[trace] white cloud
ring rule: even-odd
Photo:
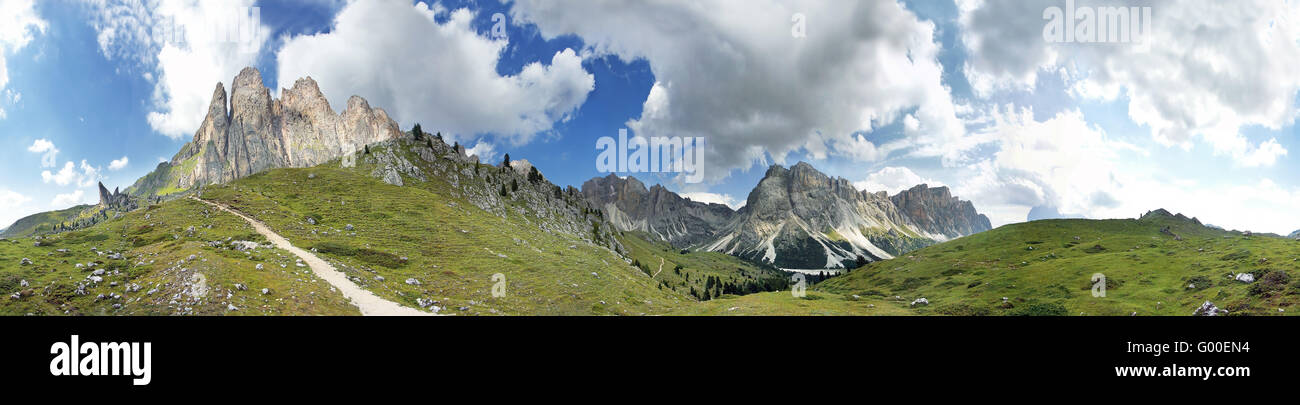
[[[995,225],[1024,221],[1026,213],[1034,206],[1053,207],[1065,214],[1083,214],[1093,217],[1103,217],[1118,207],[1117,196],[1129,196],[1119,190],[1124,185],[1125,171],[1117,167],[1121,152],[1141,154],[1141,150],[1110,138],[1102,129],[1088,124],[1079,110],[1064,111],[1044,121],[1035,120],[1032,108],[1018,109],[1008,106],[989,110],[991,124],[978,132],[977,137],[993,142],[999,149],[989,159],[974,163],[965,168],[970,175],[954,187],[955,194],[974,201],[981,212],[986,212]]]
[[[583,39],[592,55],[616,54],[623,60],[647,59],[657,81],[645,101],[642,116],[627,125],[641,136],[705,136],[709,146],[710,179],[715,181],[727,176],[730,170],[765,161],[768,154],[779,164],[789,153],[804,150],[814,159],[839,153],[856,159],[880,159],[881,151],[853,136],[860,131],[870,131],[914,113],[915,122],[907,124],[917,135],[883,150],[897,150],[909,143],[941,143],[965,132],[955,115],[950,94],[941,81],[942,67],[937,61],[936,27],[930,21],[922,21],[897,2],[879,1],[851,2],[757,0],[728,2],[651,2],[519,0],[511,11],[517,21],[535,22],[546,39],[574,33]],[[792,19],[798,12],[806,18],[806,38],[792,36]]]
[[[0,189],[0,227],[7,227],[17,220],[26,215],[22,209],[27,203],[31,201],[31,198],[10,190],[4,189]]]
[[[466,154],[470,156],[478,156],[480,162],[489,163],[496,158],[496,153],[494,145],[490,143],[482,141],[479,141],[474,147],[466,149]]]
[[[81,173],[77,183],[79,187],[88,187],[96,185],[99,181],[103,179],[100,168],[89,165],[86,160],[82,160],[80,164]]]
[[[57,163],[56,158],[59,151],[52,142],[45,139],[37,139],[27,150],[33,153],[42,153],[41,162],[41,167],[46,168],[54,167]]]
[[[724,194],[705,192],[685,192],[679,194],[683,197],[697,202],[708,203],[713,203],[726,205],[734,209],[739,209],[746,205],[747,201],[742,199],[738,200],[729,194]]]
[[[108,169],[113,171],[120,170],[126,167],[129,163],[128,157],[124,156],[120,159],[114,160],[109,163]]]
[[[42,179],[44,183],[48,184],[52,182],[63,187],[70,184],[75,184],[79,187],[90,187],[102,180],[101,169],[90,165],[86,160],[82,160],[79,166],[70,161],[66,162],[62,169],[57,172],[53,172],[46,170],[41,173]]]
[[[46,170],[41,173],[43,182],[47,184],[53,182],[59,185],[66,185],[70,184],[76,180],[78,174],[76,170],[76,166],[73,162],[68,161],[61,170],[56,173]]]
[[[206,115],[215,83],[229,81],[244,67],[254,65],[270,34],[270,29],[258,21],[245,30],[242,25],[255,20],[235,16],[250,17],[254,0],[218,1],[178,0],[85,0],[91,12],[91,24],[97,29],[100,48],[106,58],[128,60],[147,70],[142,77],[157,78],[152,98],[156,111],[149,113],[147,119],[153,129],[174,139],[192,135]]]
[[[27,45],[34,37],[34,33],[44,34],[49,24],[35,13],[34,0],[2,0],[0,4],[0,90],[5,90],[10,79],[7,68],[7,56],[16,52]],[[20,95],[6,91],[9,96],[9,104],[14,104],[18,102]],[[4,119],[7,115],[4,109],[0,107],[0,119]]]
[[[447,134],[466,136],[488,133],[510,137],[514,142],[526,142],[538,132],[551,129],[555,122],[569,119],[594,88],[594,76],[582,69],[582,60],[574,51],[567,49],[554,54],[547,65],[536,62],[527,65],[516,75],[500,76],[495,69],[509,42],[480,36],[471,25],[474,15],[467,9],[452,10],[446,22],[439,25],[432,17],[440,6],[431,9],[423,3],[415,5],[395,0],[352,2],[336,15],[329,33],[287,38],[277,55],[279,83],[290,83],[300,77],[314,77],[333,106],[342,106],[350,95],[362,95],[373,105],[381,106],[406,127],[418,122]]]
[[[926,184],[932,187],[944,186],[942,182],[922,177],[906,167],[896,167],[890,166],[881,169],[869,175],[866,179],[852,183],[859,190],[871,192],[885,191],[889,194],[895,194],[921,184]]]
[[[1255,125],[1274,130],[1293,124],[1297,115],[1296,98],[1300,88],[1300,75],[1295,75],[1295,67],[1300,65],[1300,6],[1293,2],[1246,0],[1228,3],[1172,0],[1147,1],[1152,9],[1150,47],[1115,44],[1047,44],[1041,34],[1045,22],[1039,18],[1047,5],[1062,6],[1059,2],[1031,2],[1020,0],[979,0],[961,2],[962,41],[971,49],[965,72],[978,94],[1004,89],[1032,89],[1037,73],[1060,70],[1075,97],[1108,101],[1127,95],[1130,119],[1149,128],[1153,138],[1163,144],[1190,148],[1192,140],[1199,137],[1218,154],[1230,156],[1241,166],[1270,166],[1287,151],[1275,139],[1254,143],[1241,134],[1241,128]],[[1079,1],[1080,7],[1094,2]]]
[[[60,194],[56,195],[51,202],[51,206],[57,208],[66,208],[77,205],[93,203],[94,201],[87,200],[86,194],[83,190],[79,189],[70,193]]]

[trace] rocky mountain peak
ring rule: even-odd
[[[237,75],[232,83],[232,92],[233,92],[241,88],[264,88],[263,80],[259,70],[252,67],[244,67]]]
[[[901,192],[889,198],[904,215],[908,216],[916,225],[927,232],[943,235],[949,238],[972,234],[992,229],[990,221],[987,216],[978,213],[971,202],[961,200],[953,196],[947,187],[933,187],[923,184]]]
[[[241,70],[232,82],[229,99],[222,85],[217,83],[207,115],[193,137],[170,161],[139,181],[129,190],[136,195],[153,195],[159,190],[187,189],[197,185],[222,183],[272,168],[283,167],[311,167],[359,150],[367,145],[398,138],[404,134],[383,109],[371,108],[366,100],[358,96],[352,97],[344,114],[335,114],[314,79],[307,77],[296,80],[292,88],[282,90],[280,100],[273,99],[257,69],[248,67]]]

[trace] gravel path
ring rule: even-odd
[[[433,314],[395,303],[382,298],[369,291],[362,289],[347,279],[346,275],[312,253],[293,246],[287,239],[274,232],[264,224],[224,205],[192,197],[191,198],[235,215],[245,220],[277,247],[298,256],[319,277],[332,285],[336,288],[357,307],[364,316],[429,316]]]

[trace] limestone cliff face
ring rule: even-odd
[[[961,200],[951,195],[947,187],[930,188],[923,183],[889,198],[921,231],[933,234],[940,234],[950,239],[992,229],[990,220],[984,215],[978,213],[971,202]]]
[[[680,196],[659,185],[647,189],[639,180],[630,176],[625,179],[612,174],[602,178],[594,178],[582,184],[582,192],[586,199],[604,211],[608,220],[617,228],[624,231],[643,231],[680,248],[691,246],[706,241],[734,215],[734,211],[725,205],[697,202]]]
[[[228,100],[225,88],[220,82],[216,85],[207,114],[194,136],[170,161],[159,166],[158,170],[137,182],[130,190],[135,195],[150,195],[207,184],[223,183],[273,168],[315,166],[361,149],[366,145],[398,138],[402,135],[398,125],[384,110],[370,107],[365,99],[354,95],[342,113],[336,114],[314,80],[309,77],[298,79],[290,89],[282,89],[280,100],[273,99],[269,90],[263,83],[260,72],[250,67],[242,70],[233,80]]]

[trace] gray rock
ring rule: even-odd
[[[267,295],[271,294],[271,290],[268,288],[264,288],[260,291],[263,295]]]
[[[28,258],[22,258],[20,261],[20,265],[23,266],[28,266],[33,264],[33,262]]]
[[[413,278],[409,278],[405,280],[405,283],[409,285],[421,285],[421,282]]]
[[[1205,301],[1203,304],[1194,311],[1193,316],[1215,316],[1229,313],[1225,310],[1222,310],[1209,301]]]
[[[1245,283],[1249,284],[1254,282],[1255,278],[1253,274],[1249,273],[1240,273],[1235,276],[1235,280]]]
[[[911,302],[910,306],[914,307],[919,305],[923,306],[927,306],[931,303],[927,299],[922,297],[923,298],[918,298],[915,300]]]
[[[259,271],[264,269],[264,265],[262,263],[258,263],[255,267],[256,270],[260,270]]]
[[[352,231],[354,230],[354,226],[352,224],[348,224],[345,226],[345,230],[348,231]]]

